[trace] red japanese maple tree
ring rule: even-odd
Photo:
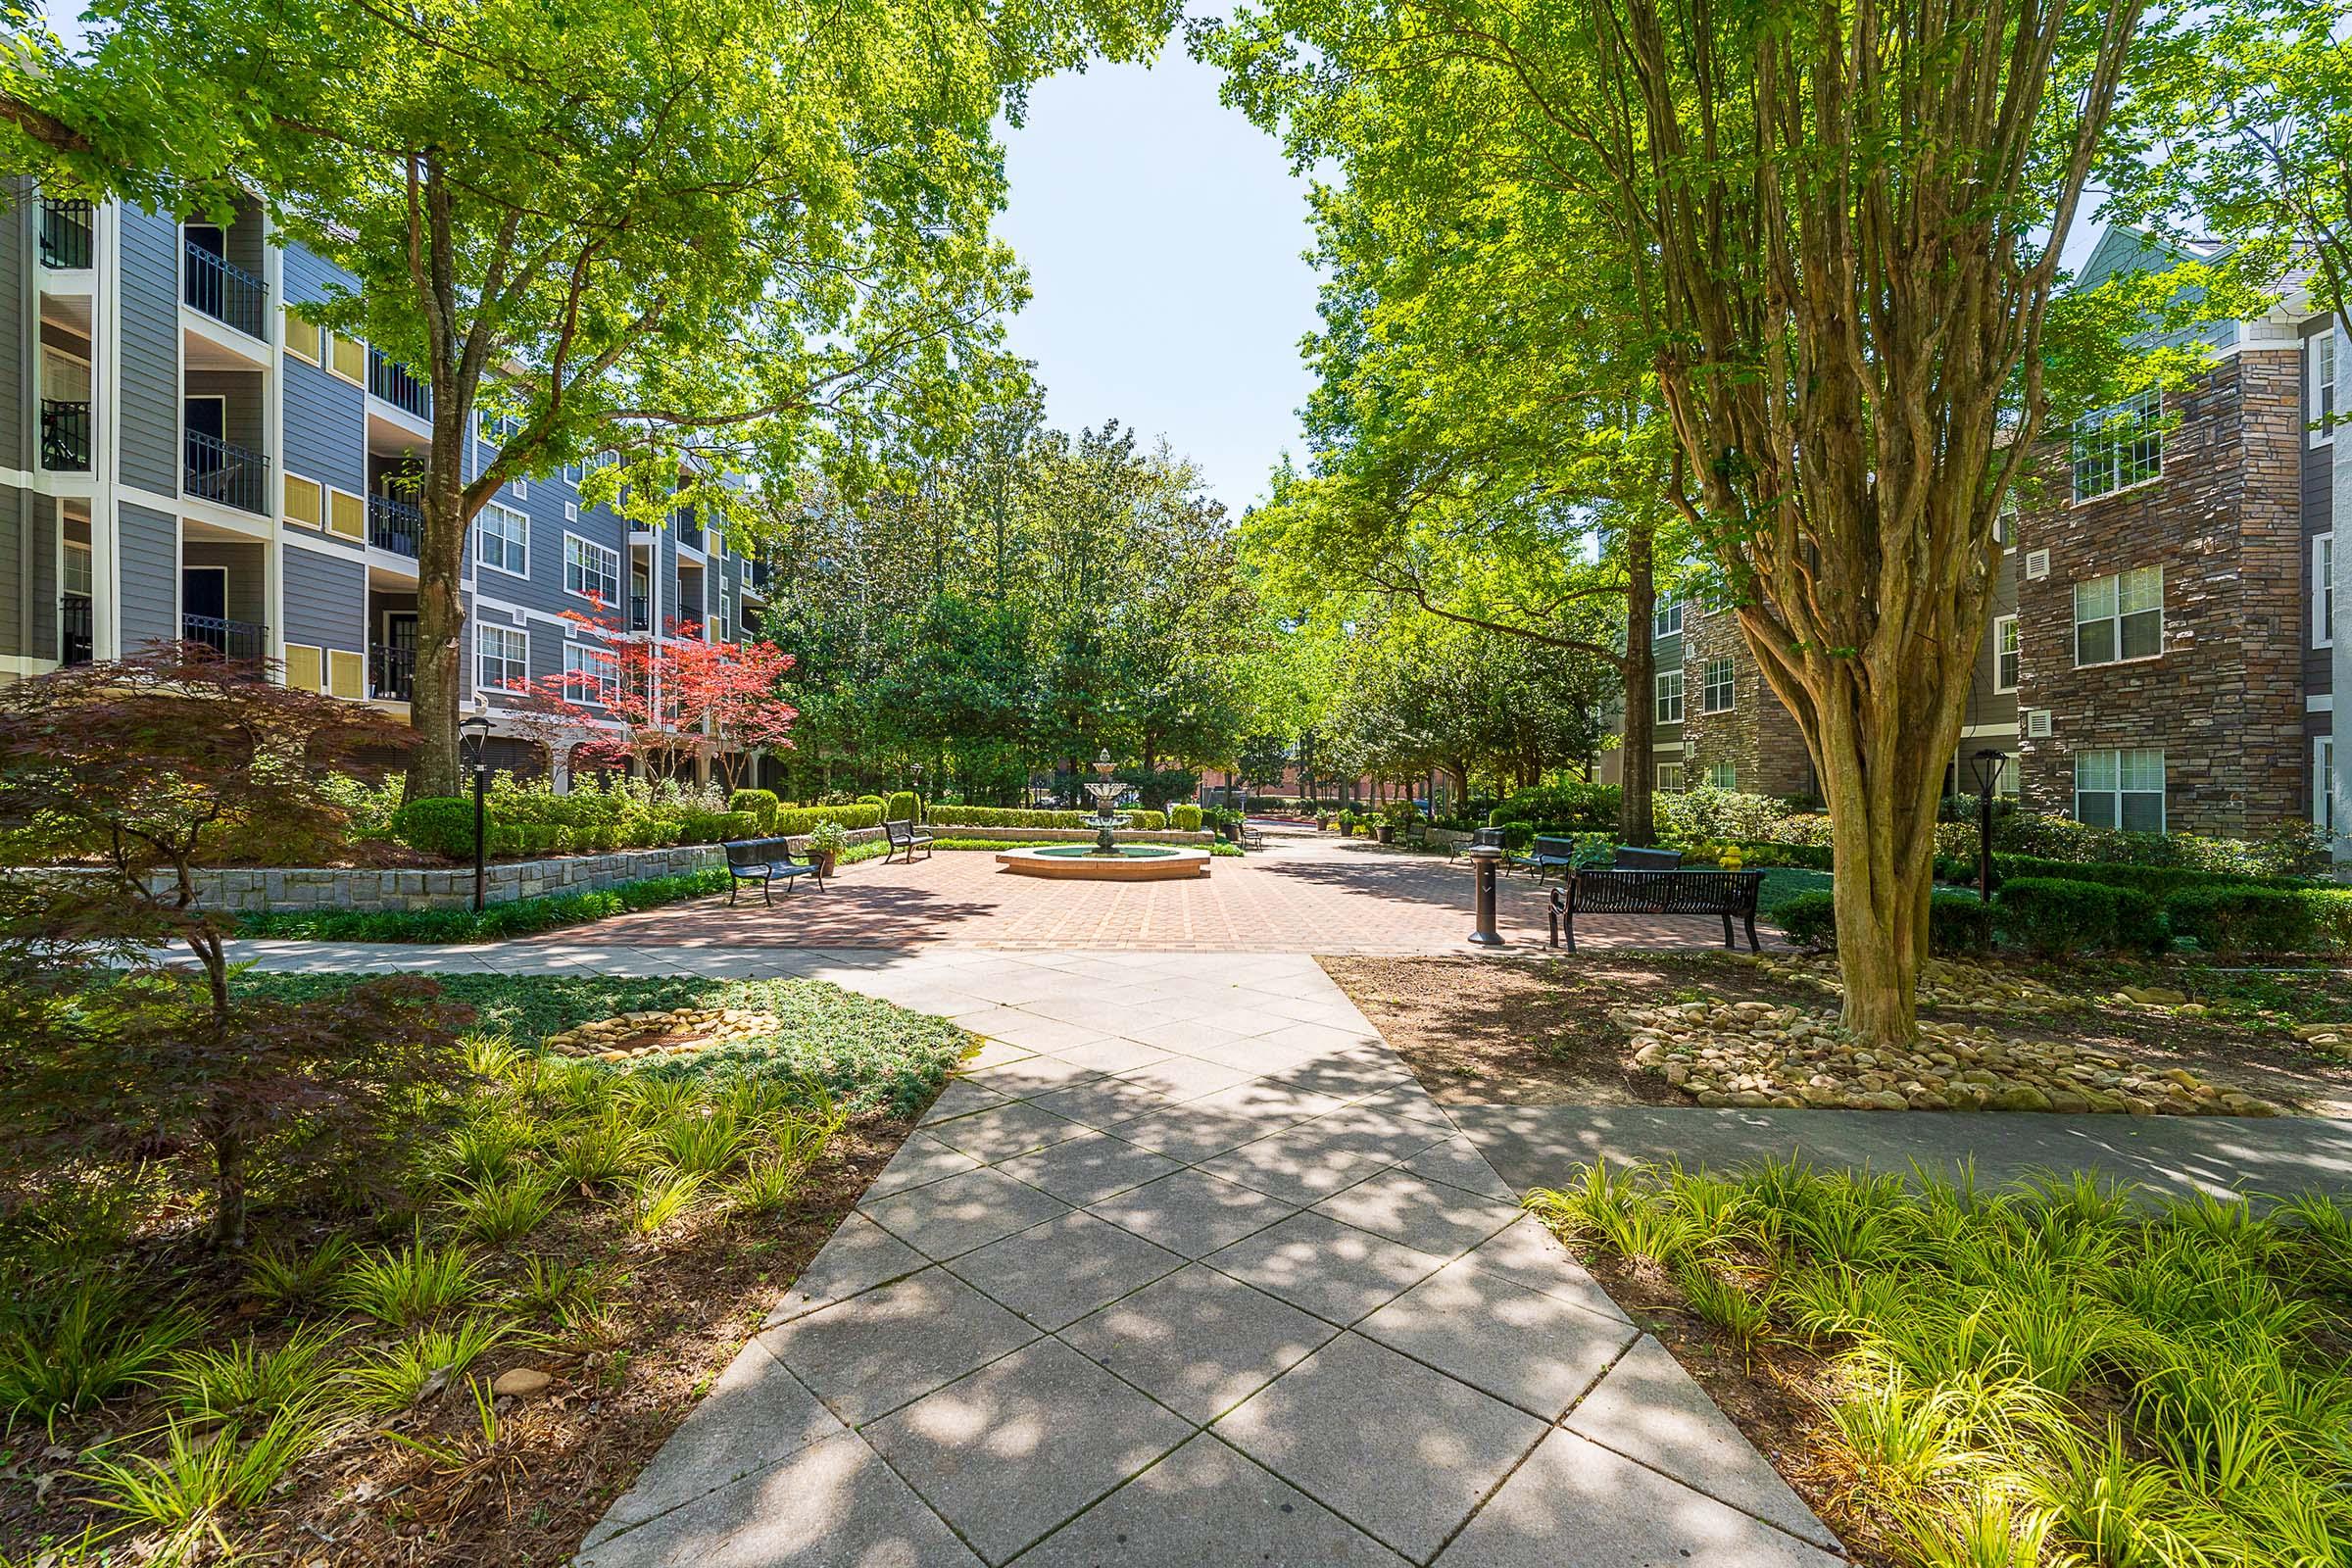
[[[628,632],[617,618],[602,613],[566,612],[566,618],[597,632],[588,667],[541,676],[526,688],[549,717],[590,731],[574,754],[609,762],[709,753],[731,793],[752,750],[787,748],[798,710],[780,695],[781,678],[794,666],[794,658],[766,640],[736,642],[708,639],[697,622],[671,620],[662,638]]]

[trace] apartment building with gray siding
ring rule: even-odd
[[[311,325],[293,311],[354,281],[302,246],[277,243],[258,203],[240,202],[228,222],[179,221],[132,206],[49,200],[20,181],[0,194],[0,679],[125,654],[157,639],[202,641],[230,656],[269,659],[288,682],[405,713],[414,678],[418,514],[413,497],[431,439],[427,389],[371,346]],[[602,613],[631,635],[740,636],[765,605],[766,572],[683,513],[651,530],[584,498],[577,467],[507,484],[477,520],[468,556],[466,705],[492,718],[499,761],[527,768],[554,766],[504,682],[560,673],[603,639],[574,617]],[[494,452],[475,429],[464,462],[470,478]]]

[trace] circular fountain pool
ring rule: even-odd
[[[1015,874],[1063,879],[1134,881],[1189,878],[1208,875],[1211,856],[1204,850],[1177,846],[1131,844],[1118,846],[1115,854],[1104,856],[1092,846],[1072,845],[1008,850],[997,854],[998,862]]]

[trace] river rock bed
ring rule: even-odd
[[[634,1011],[584,1024],[546,1038],[546,1049],[560,1054],[612,1061],[695,1054],[710,1048],[772,1035],[781,1025],[773,1014],[742,1008],[685,1006],[680,1008]]]
[[[1867,1050],[1841,1037],[1835,1013],[1759,1002],[1709,1000],[1620,1011],[1613,1016],[1633,1037],[1634,1060],[1704,1106],[1909,1110],[1988,1110],[2258,1116],[2278,1115],[2278,1106],[2237,1090],[2213,1084],[2182,1068],[2158,1068],[2108,1051],[2001,1035],[1986,1026],[1953,1022],[1921,1022],[1919,1046],[1909,1051]]]

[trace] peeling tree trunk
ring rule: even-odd
[[[419,740],[409,765],[409,798],[448,797],[462,794],[456,730],[462,700],[466,617],[461,589],[468,525],[465,513],[460,477],[454,461],[433,463],[419,503],[422,518],[418,544],[417,604],[418,618],[411,720]],[[463,447],[463,426],[442,429],[441,405],[436,402],[435,452],[456,452]]]
[[[1655,603],[1653,541],[1647,526],[1628,531],[1627,647],[1622,665],[1624,703],[1621,755],[1620,835],[1624,844],[1646,847],[1654,843],[1654,660],[1653,617]]]

